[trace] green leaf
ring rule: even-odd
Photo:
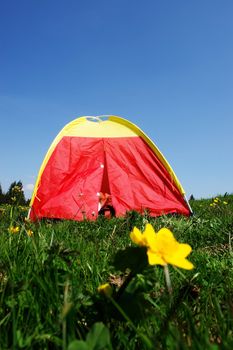
[[[111,343],[109,330],[108,329],[103,323],[99,322],[96,322],[92,327],[87,336],[86,341],[88,345],[88,349],[95,350],[108,350],[112,349]]]
[[[73,341],[69,344],[68,349],[69,350],[90,350],[93,348],[90,348],[86,342],[81,340],[77,340]]]
[[[128,268],[136,273],[138,273],[142,271],[148,264],[148,260],[145,247],[127,247],[126,249],[118,251],[115,256],[115,258],[113,262],[114,267],[119,270],[124,271]]]
[[[69,350],[112,350],[112,349],[109,330],[108,329],[103,323],[99,322],[94,324],[88,334],[87,333],[86,341],[80,340],[76,340],[69,344],[68,349]]]

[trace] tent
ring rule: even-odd
[[[128,211],[134,210],[141,213],[148,212],[152,217],[170,213],[182,214],[187,216],[191,214],[191,209],[186,199],[184,190],[172,169],[160,151],[146,134],[138,127],[125,119],[115,116],[109,116],[91,117],[87,116],[77,118],[66,125],[53,141],[41,165],[30,204],[29,218],[33,221],[44,218],[69,219],[73,220],[96,219],[100,213],[105,213],[104,209],[117,217],[122,216]]]

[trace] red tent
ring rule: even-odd
[[[55,218],[79,220],[88,219],[94,219],[105,209],[117,216],[123,216],[127,211],[135,210],[141,213],[147,211],[153,216],[171,213],[190,215],[191,209],[184,196],[185,192],[169,164],[153,142],[135,125],[125,119],[114,116],[106,117],[81,117],[74,120],[65,126],[57,136],[51,145],[40,168],[32,198],[29,216],[32,221],[43,218]]]

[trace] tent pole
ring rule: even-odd
[[[185,202],[186,202],[191,213],[191,215],[194,215],[193,211],[191,207],[187,198],[186,199],[186,195],[183,195]]]

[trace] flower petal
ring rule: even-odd
[[[160,238],[165,238],[171,240],[175,240],[173,233],[167,228],[162,228],[158,231],[157,236]]]
[[[143,233],[145,244],[146,242],[146,245],[150,247],[151,245],[155,244],[156,240],[156,234],[152,225],[148,223],[147,222],[145,229]]]
[[[176,258],[180,257],[185,258],[191,253],[192,249],[190,245],[189,244],[179,243],[175,252],[174,253],[173,257],[178,257]]]
[[[110,284],[109,283],[105,283],[105,284],[100,285],[97,289],[99,293],[104,295],[108,297],[112,295],[112,288]]]
[[[155,252],[159,251],[163,254],[168,254],[168,255],[172,254],[176,251],[178,243],[175,239],[172,233],[169,229],[165,228],[161,228],[156,235],[156,240],[150,244],[151,249]]]
[[[134,227],[132,232],[130,233],[130,237],[132,241],[136,244],[140,245],[141,246],[145,246],[142,233],[141,232],[137,227]]]
[[[175,266],[185,269],[190,270],[194,268],[194,266],[191,262],[184,258],[178,258],[168,257],[167,260],[168,263]]]
[[[166,265],[166,262],[158,255],[154,253],[149,248],[147,251],[148,261],[150,265],[162,265],[162,266]]]

